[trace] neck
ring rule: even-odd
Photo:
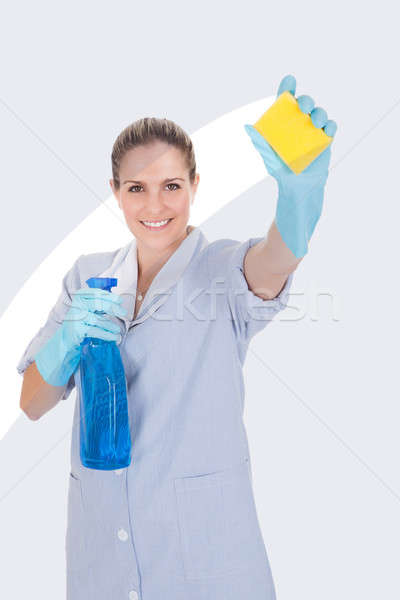
[[[187,226],[185,230],[184,235],[166,248],[162,250],[158,250],[144,246],[138,242],[137,247],[138,273],[138,288],[141,289],[139,283],[142,287],[146,287],[146,282],[151,282],[155,276],[188,235],[194,228],[193,226]]]

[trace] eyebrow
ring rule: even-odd
[[[165,183],[173,181],[179,179],[177,180],[186,181],[182,178],[176,177],[172,178],[169,178],[164,180],[162,183]],[[126,180],[122,183],[124,184],[129,182],[138,184],[142,184],[143,182],[135,180]]]

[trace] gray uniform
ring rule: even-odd
[[[81,464],[79,441],[80,397],[80,369],[71,378],[62,399],[67,399],[75,385],[77,391],[73,421],[66,544],[68,600],[229,600],[237,599],[275,600],[274,585],[254,503],[248,441],[243,421],[244,399],[243,365],[249,342],[286,304],[293,273],[288,279],[278,298],[264,301],[249,290],[243,272],[243,260],[248,248],[263,238],[252,238],[243,242],[223,238],[210,244],[198,226],[188,235],[154,278],[135,320],[133,316],[137,276],[136,240],[115,251],[80,256],[63,279],[63,289],[46,322],[28,346],[17,367],[21,374],[34,359],[35,354],[61,323],[71,301],[71,292],[86,285],[85,280],[92,276],[118,277],[118,286],[111,291],[121,294],[128,313],[125,319],[113,317],[122,326],[123,340],[119,346],[126,374],[132,446],[132,461],[129,467],[116,471],[89,470]]]

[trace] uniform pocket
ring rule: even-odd
[[[249,471],[248,458],[240,464],[224,470],[200,475],[176,478],[174,482],[177,502],[178,519],[181,538],[181,545],[186,579],[202,579],[219,576],[228,575],[229,573],[257,568],[265,565],[266,553],[257,517]]]
[[[85,522],[83,501],[81,481],[76,475],[71,472],[69,478],[68,502],[67,517],[66,539],[65,542],[67,571],[76,571],[85,567],[88,557],[85,544]]]

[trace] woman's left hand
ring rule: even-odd
[[[313,161],[300,173],[296,175],[282,160],[263,137],[252,125],[246,124],[245,129],[257,150],[260,154],[268,171],[277,181],[279,190],[276,219],[276,224],[286,244],[297,258],[304,256],[308,250],[308,242],[313,232],[322,210],[324,187],[328,176],[331,153],[331,144]],[[303,95],[296,98],[302,112],[310,115],[313,125],[321,129],[328,135],[333,137],[337,129],[336,121],[328,120],[326,111],[319,107],[314,108],[314,100],[309,96]],[[279,85],[277,97],[285,91],[289,91],[294,96],[296,88],[296,80],[294,76],[286,75]]]

